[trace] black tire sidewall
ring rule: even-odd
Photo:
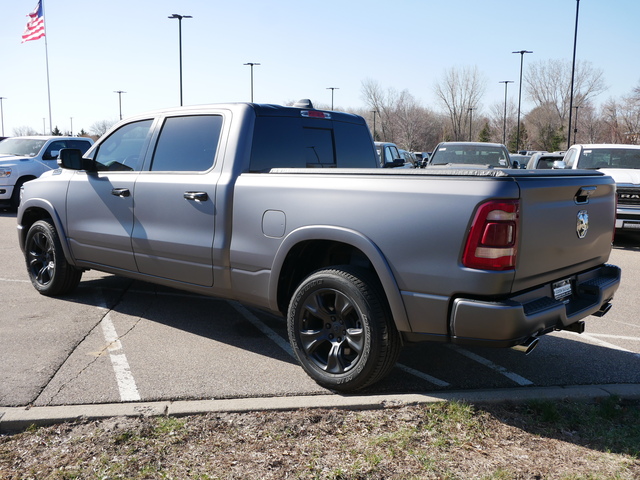
[[[381,337],[380,327],[378,318],[382,313],[381,306],[371,301],[376,297],[366,292],[370,285],[357,270],[346,267],[318,271],[308,277],[297,289],[290,304],[287,319],[289,339],[295,354],[304,369],[317,383],[326,388],[339,391],[357,390],[366,386],[377,377],[375,373],[377,366],[375,360],[379,354]],[[340,291],[351,299],[358,310],[362,321],[363,339],[363,349],[355,365],[346,372],[339,374],[329,373],[323,370],[310,359],[301,345],[299,327],[301,309],[308,297],[323,289],[334,289]]]
[[[50,220],[39,220],[32,225],[29,230],[25,242],[25,260],[30,280],[36,290],[43,295],[53,296],[66,293],[78,284],[81,273],[78,271],[72,271],[73,267],[67,263],[58,234],[54,226]],[[54,272],[51,280],[47,284],[43,284],[37,281],[29,264],[29,253],[34,235],[42,233],[53,246],[53,254]]]

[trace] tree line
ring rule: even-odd
[[[440,141],[477,141],[505,143],[510,151],[515,152],[518,129],[518,110],[516,101],[498,102],[485,108],[482,101],[488,83],[476,66],[447,69],[433,87],[437,104],[435,109],[423,106],[407,90],[384,89],[376,81],[368,79],[362,82],[361,91],[366,107],[350,111],[366,118],[375,140],[392,142],[409,151],[431,151]],[[572,65],[569,61],[549,60],[531,63],[523,77],[522,92],[523,102],[533,106],[529,111],[520,110],[519,150],[539,150],[552,151],[565,150],[570,143],[616,143],[637,144],[640,140],[640,84],[620,99],[611,98],[597,106],[594,100],[606,90],[603,72],[593,67],[589,61],[576,62],[571,132],[569,132],[569,117]],[[517,81],[511,88],[519,88]]]

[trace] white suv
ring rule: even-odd
[[[86,152],[93,143],[93,139],[81,137],[40,136],[9,137],[0,142],[0,205],[17,208],[20,202],[20,188],[26,182],[38,177],[46,171],[58,168],[56,159],[60,150],[64,148],[74,148]]]

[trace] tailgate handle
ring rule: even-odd
[[[584,186],[579,189],[574,198],[575,203],[579,205],[582,204],[586,204],[589,202],[589,198],[596,190],[598,186]]]

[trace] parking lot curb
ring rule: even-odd
[[[43,426],[67,422],[99,420],[114,417],[184,416],[211,413],[233,412],[238,413],[256,411],[309,409],[316,408],[345,409],[373,409],[394,406],[414,405],[450,401],[462,401],[473,403],[525,402],[535,400],[558,400],[587,401],[615,396],[622,399],[635,400],[640,399],[640,385],[636,384],[601,385],[552,387],[532,387],[505,389],[374,395],[322,395],[182,401],[174,401],[31,407],[0,407],[0,433],[21,431],[32,425]]]

